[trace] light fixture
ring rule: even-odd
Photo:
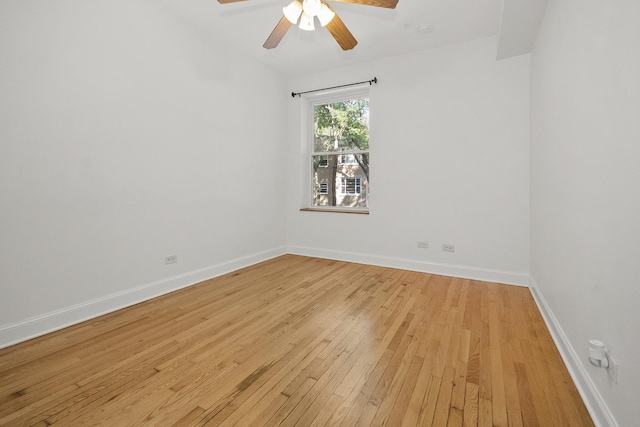
[[[317,15],[319,21],[322,27],[326,26],[335,16],[335,12],[330,9],[326,3],[322,3],[321,9],[320,10]]]
[[[307,31],[311,31],[315,30],[314,21],[314,17],[309,15],[304,12],[303,12],[301,16],[299,27],[301,29]]]
[[[303,10],[302,4],[297,0],[295,0],[287,6],[283,8],[283,14],[292,24],[296,24]]]
[[[319,0],[303,0],[302,6],[304,13],[312,17],[317,16],[321,9],[321,1]]]
[[[300,18],[299,28],[306,31],[311,31],[315,30],[314,19],[317,16],[322,27],[326,26],[335,16],[335,12],[325,3],[320,0],[305,0],[301,3],[299,0],[295,0],[287,6],[283,8],[283,13],[287,20],[293,24],[296,24]]]

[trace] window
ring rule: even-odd
[[[356,160],[354,156],[355,155],[345,154],[344,154],[339,156],[339,164],[344,165],[353,165],[357,164]]]
[[[320,167],[324,168],[328,167],[328,156],[318,156],[318,167]]]
[[[369,101],[366,92],[361,91],[335,98],[310,103],[313,132],[311,136],[310,149],[312,171],[311,189],[313,190],[312,207],[323,207],[344,209],[367,210],[369,206]]]
[[[359,177],[352,178],[348,177],[342,177],[341,182],[340,194],[348,194],[359,195],[362,189],[361,178]]]
[[[319,187],[318,194],[322,195],[326,195],[329,194],[328,189],[328,183],[327,181],[323,181],[319,183]]]

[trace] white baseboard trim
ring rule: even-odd
[[[246,256],[208,267],[137,287],[4,326],[0,326],[0,349],[136,304],[201,282],[243,268],[286,254],[290,254],[314,257],[429,273],[441,275],[522,286],[528,286],[569,372],[594,422],[597,427],[618,427],[617,422],[592,381],[575,351],[572,347],[534,279],[525,274],[452,265],[431,263],[397,258],[323,249],[293,246],[286,248],[282,247]]]
[[[323,249],[294,246],[289,246],[287,252],[291,254],[322,258],[371,265],[408,270],[454,277],[529,287],[529,276],[525,274],[454,265],[430,263],[426,262],[390,257]]]
[[[0,348],[6,347],[103,315],[198,283],[218,276],[274,258],[286,254],[285,248],[283,247],[246,256],[201,269],[140,286],[51,312],[15,323],[0,327]]]
[[[554,314],[545,299],[534,279],[530,277],[530,290],[565,364],[591,416],[596,427],[618,427],[616,420],[601,396],[577,354],[563,331]]]

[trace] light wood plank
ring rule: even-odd
[[[285,255],[0,351],[0,425],[12,425],[247,426],[360,426],[380,425],[425,426],[476,426],[593,425],[527,288],[523,288],[315,258]]]

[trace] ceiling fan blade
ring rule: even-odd
[[[333,0],[331,1],[349,3],[379,7],[394,9],[399,1],[397,0]]]
[[[343,50],[350,50],[354,48],[358,43],[355,38],[337,14],[336,14],[332,20],[325,26]]]
[[[247,0],[219,0],[217,1],[221,4],[233,3],[238,2],[245,1]]]
[[[280,42],[292,24],[287,18],[283,16],[274,29],[271,34],[264,43],[263,47],[267,49],[271,49],[277,47]]]

